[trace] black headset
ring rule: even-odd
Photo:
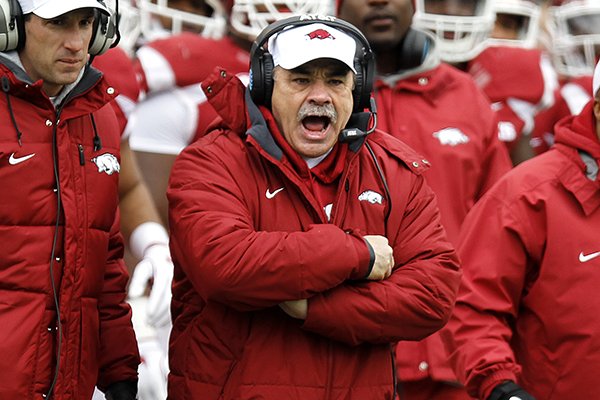
[[[363,34],[353,25],[345,21],[332,16],[301,15],[291,17],[274,22],[265,28],[253,42],[250,54],[250,77],[249,90],[254,103],[270,106],[273,87],[273,71],[274,67],[272,55],[264,47],[270,37],[289,27],[297,27],[316,23],[320,23],[340,30],[354,38],[357,44],[354,60],[354,67],[356,71],[355,84],[353,91],[354,108],[353,112],[360,112],[371,106],[370,98],[373,87],[375,68],[375,59],[369,43]]]
[[[0,52],[4,52],[22,49],[25,43],[25,39],[24,20],[21,8],[18,0],[0,0]],[[103,12],[96,12],[96,17],[94,23],[93,32],[88,51],[91,56],[95,56],[103,53],[116,44],[118,36],[118,30],[116,24],[116,13],[112,13],[108,16]],[[103,5],[106,4],[101,0],[97,1]]]

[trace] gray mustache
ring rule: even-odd
[[[298,112],[298,121],[301,121],[305,118],[309,116],[325,117],[329,118],[332,124],[335,124],[337,120],[337,112],[332,104],[329,103],[321,106],[312,104],[304,104]]]

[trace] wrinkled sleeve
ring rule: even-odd
[[[375,282],[347,283],[310,299],[307,318],[303,328],[324,336],[353,345],[365,342],[378,343],[388,343],[400,340],[419,340],[441,328],[446,322],[453,307],[461,275],[455,250],[448,241],[441,225],[435,196],[421,176],[412,176],[413,181],[401,183],[413,186],[408,202],[393,198],[392,204],[398,204],[399,209],[392,208],[386,234],[394,249],[395,269],[388,279]]]
[[[495,385],[505,380],[516,380],[520,370],[510,345],[513,325],[517,316],[520,300],[527,278],[528,257],[524,237],[534,237],[533,232],[527,231],[527,224],[535,225],[531,216],[526,216],[515,203],[511,206],[504,203],[502,196],[494,195],[485,197],[474,208],[466,220],[458,249],[463,265],[464,276],[454,312],[442,336],[451,354],[451,362],[459,378],[466,386],[471,395],[480,398],[487,398]]]
[[[254,171],[234,171],[229,169],[231,163],[226,164],[218,153],[226,150],[213,145],[188,147],[178,158],[172,172],[168,191],[171,238],[170,244],[176,269],[180,269],[203,299],[219,302],[235,309],[244,311],[260,309],[274,306],[284,301],[307,298],[336,286],[348,279],[363,278],[368,271],[370,255],[366,244],[358,234],[348,233],[331,224],[314,224],[299,232],[259,231],[254,228],[254,217],[251,211],[252,194],[240,189],[239,182],[255,182],[251,176],[240,177],[240,173],[248,174],[261,173]]]
[[[120,381],[137,381],[137,369],[140,362],[135,335],[131,321],[131,308],[126,302],[126,287],[129,277],[123,259],[123,239],[119,229],[119,215],[117,210],[117,215],[111,229],[109,241],[109,250],[104,279],[103,290],[100,296],[98,306],[100,318],[100,358],[99,363],[100,367],[97,385],[102,391],[112,383]]]

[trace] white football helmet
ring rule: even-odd
[[[177,34],[183,31],[190,31],[195,32],[204,37],[218,39],[224,36],[226,31],[227,19],[225,10],[222,3],[218,0],[136,0],[136,4],[140,11],[140,25],[142,34],[147,41],[166,37],[172,34]],[[212,10],[207,15],[186,11],[190,8],[198,7],[199,9],[205,5]],[[184,10],[182,6],[187,5],[191,5]]]
[[[596,0],[571,0],[550,8],[549,30],[551,39],[551,51],[554,61],[556,70],[561,74],[572,77],[593,74],[594,68],[600,57],[600,2]]]
[[[231,27],[235,34],[252,42],[264,28],[271,23],[278,20],[296,15],[307,14],[333,15],[334,9],[334,2],[331,0],[234,0],[230,18]]]
[[[529,0],[493,0],[493,9],[496,16],[499,17],[505,16],[509,18],[515,18],[518,24],[518,29],[515,33],[515,38],[497,38],[492,36],[488,41],[490,45],[504,45],[529,48],[533,48],[537,47],[540,29],[540,17],[541,11],[540,6],[533,1]]]
[[[469,61],[479,54],[484,48],[492,30],[495,18],[491,0],[415,0],[415,13],[413,19],[413,26],[418,29],[428,30],[434,33],[437,38],[436,44],[442,60],[453,63]]]
[[[117,25],[120,37],[118,45],[121,48],[131,55],[135,52],[141,34],[140,23],[140,16],[139,9],[129,0],[107,0],[106,3],[108,7],[118,13]]]

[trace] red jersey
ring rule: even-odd
[[[554,144],[554,125],[561,119],[567,116],[576,115],[582,110],[585,105],[592,97],[592,75],[588,76],[582,76],[563,80],[559,89],[554,92],[555,101],[553,106],[539,113],[536,117],[535,128],[530,143],[536,154],[540,154],[548,150]]]
[[[557,75],[548,59],[541,50],[504,46],[493,46],[487,48],[468,64],[468,70],[477,84],[488,97],[498,115],[500,129],[499,134],[501,140],[511,148],[516,144],[521,135],[530,135],[534,128],[534,119],[537,113],[551,106],[554,100],[553,94],[558,86]]]
[[[130,144],[133,150],[164,154],[177,154],[186,146],[204,134],[207,127],[217,115],[212,106],[208,103],[199,83],[217,66],[221,66],[245,80],[249,69],[249,53],[237,45],[229,38],[218,40],[209,39],[186,33],[150,43],[139,50],[136,66],[143,83],[150,92],[148,97],[136,107],[136,122],[132,129]],[[163,113],[166,108],[169,112]]]
[[[140,90],[131,58],[119,47],[109,49],[106,53],[94,58],[92,65],[101,71],[104,75],[109,83],[118,90],[119,94],[115,100],[111,104],[117,116],[122,136],[126,136],[125,129],[129,118],[135,107],[140,95]]]
[[[497,120],[488,100],[468,74],[446,64],[437,65],[410,75],[389,76],[376,81],[375,91],[378,108],[378,127],[398,138],[426,157],[433,167],[424,176],[439,200],[442,222],[451,241],[457,243],[460,228],[467,213],[484,192],[494,184],[512,166],[506,147],[498,140]],[[399,378],[404,381],[420,380],[429,377],[438,381],[457,381],[447,361],[447,357],[439,334],[434,334],[419,342],[400,341],[396,346],[396,358]]]

